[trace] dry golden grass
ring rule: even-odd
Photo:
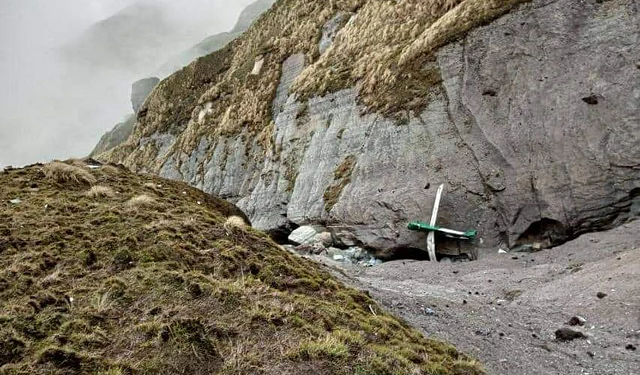
[[[247,227],[247,224],[244,219],[238,216],[232,216],[228,218],[227,219],[224,224],[225,229],[230,230],[228,229],[234,228],[238,228],[243,229]]]
[[[84,168],[88,165],[87,164],[84,160],[75,158],[71,158],[73,159],[69,159],[67,162],[74,166]]]
[[[96,183],[96,178],[87,170],[80,167],[59,162],[53,162],[44,166],[43,172],[47,178],[59,183],[64,184],[72,183],[73,184],[80,184],[91,185]]]
[[[126,206],[131,209],[148,208],[155,206],[156,202],[156,199],[147,195],[142,194],[144,195],[139,195],[132,198],[126,202]]]
[[[400,66],[405,66],[413,60],[417,58],[421,55],[432,53],[435,49],[444,45],[454,39],[459,35],[465,33],[474,28],[492,20],[501,15],[507,12],[519,4],[530,0],[467,0],[462,2],[458,7],[453,8],[433,23],[425,30],[410,44],[404,48],[400,56],[399,61]]]
[[[111,165],[103,165],[100,169],[104,172],[114,176],[119,174],[120,170],[118,167]]]
[[[370,110],[392,115],[404,110],[422,111],[428,103],[431,91],[442,82],[437,66],[429,63],[434,59],[432,53],[438,48],[463,35],[473,28],[497,18],[525,0],[405,0],[396,2],[380,1],[367,1],[358,12],[358,16],[339,33],[333,46],[298,77],[293,90],[304,98],[353,86],[361,82],[360,100]]]
[[[351,181],[351,176],[357,160],[354,155],[348,155],[345,159],[336,169],[334,172],[334,181],[325,191],[323,197],[325,204],[325,211],[330,212],[338,201],[344,189]]]
[[[88,190],[90,191],[87,191],[87,196],[93,198],[113,198],[115,197],[115,193],[113,189],[109,187],[105,186],[93,186],[93,187]]]

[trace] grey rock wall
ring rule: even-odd
[[[433,99],[425,110],[402,125],[376,114],[364,114],[357,102],[357,87],[301,103],[287,93],[291,83],[304,67],[304,56],[294,55],[284,63],[282,79],[274,104],[275,133],[266,152],[249,133],[234,137],[203,138],[193,155],[172,155],[162,168],[163,176],[182,179],[206,191],[227,198],[244,210],[256,227],[277,233],[304,224],[321,224],[349,242],[375,249],[383,257],[425,246],[425,236],[406,230],[408,220],[428,220],[438,184],[447,185],[437,223],[457,229],[479,228],[482,246],[515,246],[522,243],[538,242],[545,246],[559,243],[585,232],[609,228],[629,218],[640,197],[640,62],[638,6],[636,0],[584,1],[560,0],[535,0],[492,23],[471,32],[465,38],[436,52],[443,81],[442,87],[434,88]],[[466,251],[463,244],[439,240],[438,249],[444,252]]]

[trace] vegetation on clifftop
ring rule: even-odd
[[[252,374],[484,374],[477,363],[446,344],[430,340],[380,309],[366,294],[344,286],[317,265],[287,253],[261,233],[242,225],[243,214],[234,206],[180,183],[146,175],[135,175],[122,168],[107,165],[94,170],[79,161],[32,166],[0,173],[0,374]]]
[[[138,119],[138,126],[127,144],[102,156],[105,161],[122,162],[131,167],[159,171],[166,156],[182,152],[189,154],[197,147],[201,138],[247,131],[261,139],[272,137],[272,104],[280,78],[282,62],[294,53],[303,53],[308,66],[295,83],[292,91],[303,101],[311,97],[355,86],[360,88],[359,100],[367,110],[406,119],[410,111],[421,111],[428,103],[433,92],[442,82],[433,52],[444,44],[462,36],[471,29],[497,18],[526,0],[333,0],[329,1],[303,0],[279,0],[241,36],[224,49],[198,60],[161,83],[148,102],[145,114]],[[355,14],[338,35],[332,47],[320,56],[318,46],[323,26],[337,14]],[[138,147],[141,138],[168,132],[178,137],[170,152],[161,156],[151,147]],[[259,74],[251,74],[256,61],[264,61]]]

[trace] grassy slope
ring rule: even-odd
[[[483,374],[476,362],[459,353],[452,347],[426,338],[383,311],[364,293],[345,287],[313,263],[290,255],[257,231],[224,225],[227,216],[239,214],[234,206],[179,183],[136,174],[111,166],[92,171],[81,165],[64,171],[66,176],[78,177],[76,182],[62,182],[44,175],[42,166],[38,165],[0,173],[0,374],[215,374]],[[93,196],[86,194],[93,183]],[[8,203],[19,197],[21,204]]]

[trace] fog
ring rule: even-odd
[[[136,80],[158,74],[160,67],[173,56],[196,44],[209,35],[232,29],[241,10],[252,0],[142,0],[0,0],[0,168],[9,165],[15,166],[88,155],[103,134],[131,113],[130,92],[131,84]]]

